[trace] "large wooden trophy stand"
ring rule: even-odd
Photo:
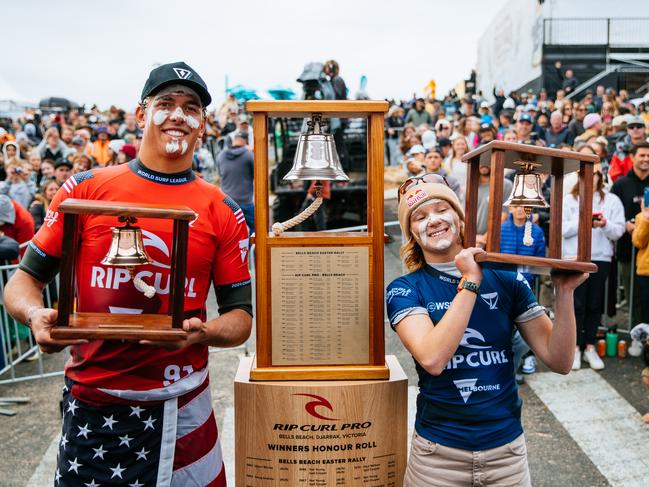
[[[256,358],[241,360],[235,383],[236,482],[238,486],[401,485],[406,462],[407,400],[407,379],[394,357],[384,357],[384,307],[383,142],[385,101],[249,101],[245,109],[254,115],[255,164],[256,328]],[[285,232],[280,235],[270,233],[268,181],[268,117],[311,118],[311,128],[321,118],[367,118],[367,232]],[[314,160],[329,151],[315,151]]]
[[[186,339],[186,332],[181,328],[184,317],[184,291],[188,242],[188,225],[196,216],[193,210],[185,206],[168,206],[92,200],[68,199],[59,205],[59,210],[64,216],[64,226],[62,248],[58,318],[51,332],[52,337],[58,339],[115,339],[135,341],[140,340],[173,341]],[[79,246],[81,241],[79,218],[84,215],[99,215],[107,220],[107,224],[118,223],[119,219],[152,218],[173,219],[173,240],[170,273],[168,314],[123,314],[80,312],[75,309],[75,277]]]
[[[490,181],[486,254],[476,256],[476,261],[524,266],[532,272],[545,273],[551,270],[557,272],[597,272],[597,266],[591,262],[592,206],[593,184],[593,165],[600,160],[597,156],[575,152],[500,141],[493,141],[466,154],[462,160],[468,164],[466,194],[466,204],[465,243],[468,248],[476,245],[476,221],[478,201],[479,165],[489,165],[491,169]],[[520,171],[526,164],[533,168],[533,174],[547,174],[552,175],[548,247],[548,257],[526,256],[500,253],[501,217],[503,202],[503,181],[505,167]],[[578,231],[578,254],[576,260],[562,259],[562,212],[564,175],[578,170],[580,213]],[[513,191],[517,191],[516,181]]]

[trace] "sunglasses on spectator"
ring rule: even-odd
[[[644,129],[644,126],[639,124],[634,124],[632,125],[628,125],[628,128],[631,129]]]
[[[584,108],[577,108],[576,111],[582,112],[587,110]]]
[[[419,184],[428,183],[437,183],[444,184],[447,186],[449,186],[447,181],[445,177],[438,174],[428,173],[423,175],[409,178],[404,181],[398,188],[398,203],[402,196],[410,189]]]

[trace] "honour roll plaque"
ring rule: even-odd
[[[276,365],[300,365],[367,364],[369,359],[369,272],[369,252],[367,247],[340,246],[313,247],[276,247],[271,250],[272,362]]]

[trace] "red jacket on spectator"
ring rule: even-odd
[[[627,155],[624,159],[620,159],[617,155],[613,155],[609,166],[608,175],[612,182],[614,182],[620,177],[626,175],[630,171],[633,166],[633,161],[630,155]]]
[[[4,233],[7,236],[14,239],[20,244],[30,241],[34,237],[35,229],[34,221],[28,210],[24,208],[13,200],[10,200],[15,212],[15,220],[13,224],[8,222],[0,221],[0,231]],[[22,248],[20,253],[21,258],[26,248]]]

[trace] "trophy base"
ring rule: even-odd
[[[576,273],[592,273],[597,272],[597,265],[590,262],[582,262],[573,260],[569,260],[541,257],[515,255],[491,252],[486,253],[475,257],[476,262],[488,262],[502,264],[507,264],[520,267],[525,267],[524,272],[547,275],[551,272]]]
[[[92,339],[137,341],[141,340],[162,341],[177,341],[186,339],[187,333],[179,328],[172,328],[172,320],[170,316],[154,314],[137,314],[139,315],[94,313],[77,312],[70,316],[67,327],[58,325],[52,328],[50,334],[53,339]]]
[[[293,381],[316,380],[387,380],[390,376],[390,369],[385,365],[327,365],[305,366],[283,366],[257,367],[257,362],[255,358],[250,371],[250,380],[255,381]]]

